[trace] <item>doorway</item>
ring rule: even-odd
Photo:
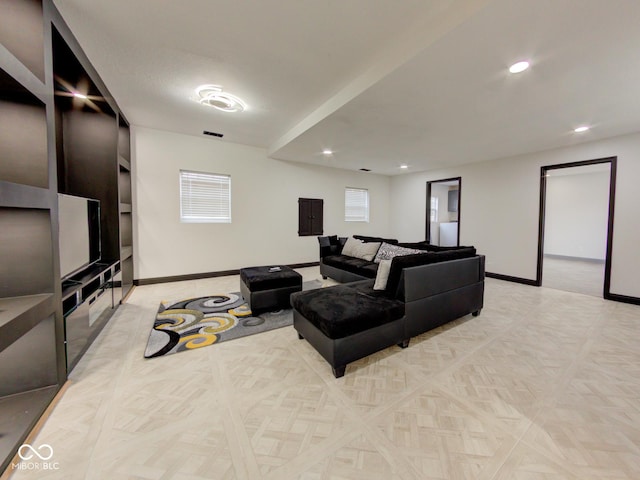
[[[426,226],[425,239],[433,245],[446,246],[460,246],[460,222],[461,200],[461,177],[455,177],[440,180],[427,182],[426,207]]]
[[[536,285],[606,298],[610,298],[611,257],[615,193],[616,157],[541,167],[539,247]]]

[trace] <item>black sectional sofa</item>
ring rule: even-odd
[[[320,236],[321,261],[320,266],[322,274],[347,283],[331,287],[291,294],[295,327],[300,339],[304,338],[329,362],[336,378],[344,375],[347,364],[395,344],[407,348],[410,338],[468,314],[478,315],[483,307],[485,256],[477,254],[474,247],[435,247],[426,243],[396,244],[422,252],[393,258],[385,290],[373,290],[378,264],[342,255],[343,240]],[[364,241],[376,241],[368,237],[364,237]]]
[[[347,283],[367,279],[375,278],[377,272],[378,264],[371,261],[364,260],[347,256],[341,254],[342,249],[347,239],[346,237],[328,236],[323,237],[318,237],[320,248],[320,272],[324,279],[329,277],[341,283]],[[354,235],[354,238],[367,242],[384,242],[390,244],[397,245],[399,240],[393,239],[388,239],[377,237]]]

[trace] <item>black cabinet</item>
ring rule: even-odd
[[[299,223],[298,236],[314,236],[323,234],[323,199],[299,198]]]
[[[68,373],[72,370],[108,321],[120,301],[115,299],[114,278],[121,267],[117,262],[112,264],[95,264],[63,283],[63,310],[65,329],[66,362]]]

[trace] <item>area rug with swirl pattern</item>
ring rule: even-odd
[[[227,293],[187,299],[161,302],[148,341],[144,355],[147,359],[195,349],[242,337],[292,325],[293,321],[292,309],[285,309],[253,316],[249,306],[240,293]],[[322,287],[322,282],[318,280],[303,282],[303,291]]]

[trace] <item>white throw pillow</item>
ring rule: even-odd
[[[381,244],[380,242],[364,242],[356,246],[356,251],[354,257],[362,259],[368,261],[372,261],[376,255]]]
[[[378,268],[376,278],[373,289],[376,290],[385,290],[387,285],[388,277],[390,272],[391,264],[392,260],[380,260]]]
[[[344,245],[341,254],[347,256],[356,257],[358,248],[363,242],[359,240],[352,237],[349,237]]]

